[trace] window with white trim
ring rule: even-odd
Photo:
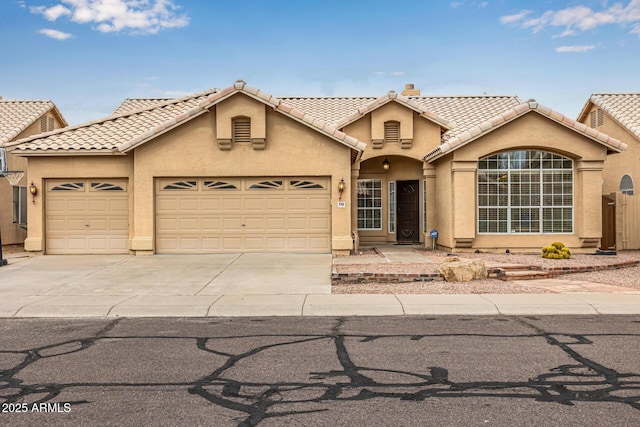
[[[8,171],[8,167],[6,153],[6,148],[4,147],[0,147],[0,175],[5,175]]]
[[[357,183],[357,225],[359,230],[382,230],[382,181],[379,179],[359,179]]]
[[[620,190],[623,194],[632,195],[634,194],[634,184],[632,179],[630,175],[626,174],[622,177],[620,184]]]
[[[27,224],[27,186],[12,186],[13,194],[12,208],[13,212],[13,223],[18,224]]]
[[[519,150],[496,154],[479,160],[478,165],[478,233],[573,233],[573,160],[548,152],[529,150]]]
[[[389,222],[388,227],[388,234],[392,234],[396,232],[395,224],[396,226],[396,218],[395,220],[396,212],[395,204],[396,202],[396,183],[393,181],[389,181],[389,197],[388,199],[389,203],[388,218]]]

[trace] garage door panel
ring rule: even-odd
[[[312,197],[314,198],[309,198],[308,203],[309,201],[309,210],[314,211],[329,212],[330,210],[330,204],[328,199],[320,198]]]
[[[128,217],[128,195],[126,191],[126,180],[109,180],[109,183],[96,183],[92,180],[72,179],[74,180],[47,180],[45,197],[46,235],[45,249],[48,254],[94,254],[127,253],[129,236]]]
[[[264,232],[267,228],[265,222],[265,218],[261,217],[257,218],[253,217],[247,217],[244,222],[244,226],[242,227],[245,232]]]
[[[243,247],[242,242],[242,238],[240,237],[224,237],[222,238],[223,248],[221,249],[228,251],[242,251]]]
[[[63,234],[67,233],[80,232],[84,232],[87,227],[87,222],[84,218],[76,219],[70,218],[66,220],[65,228],[60,230]]]
[[[211,218],[207,217],[208,218],[202,218],[201,227],[203,233],[219,233],[222,229],[222,222],[220,217]]]
[[[169,253],[210,252],[275,251],[330,252],[330,193],[327,178],[237,178],[233,179],[221,178],[178,178],[170,181],[196,183],[183,190],[167,190],[163,187],[164,179],[158,180],[156,186],[156,251]],[[234,188],[221,189],[233,181]],[[311,235],[321,237],[314,241],[310,240]],[[181,225],[175,228],[176,221]]]
[[[238,197],[234,197],[232,198],[227,198],[222,201],[223,203],[223,209],[226,211],[232,210],[240,211],[244,208],[242,199]]]
[[[198,232],[200,229],[200,222],[198,218],[180,218],[179,223],[178,232]]]
[[[201,210],[209,212],[217,212],[221,210],[222,206],[222,200],[217,196],[212,197],[209,195],[205,195],[201,200]]]
[[[228,230],[234,230],[238,231],[242,228],[243,220],[243,219],[238,217],[234,217],[232,218],[222,218],[223,230],[223,231]]]
[[[181,211],[194,211],[198,212],[200,209],[199,203],[199,199],[196,197],[192,197],[194,198],[184,198],[180,199],[179,205],[178,209]]]
[[[67,214],[71,214],[71,215],[79,213],[83,215],[87,212],[88,208],[88,202],[84,199],[67,199],[65,209]]]
[[[309,229],[318,232],[328,232],[330,229],[330,219],[325,217],[310,217],[309,220]]]

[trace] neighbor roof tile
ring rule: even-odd
[[[603,110],[638,139],[640,139],[640,93],[598,93],[592,95],[587,105],[591,102],[599,108]],[[583,118],[586,113],[586,105],[579,118]]]

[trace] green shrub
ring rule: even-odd
[[[555,241],[551,245],[542,247],[542,257],[548,259],[570,259],[572,255],[572,251],[561,242]]]

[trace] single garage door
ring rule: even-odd
[[[326,253],[330,252],[331,223],[329,178],[291,177],[271,178],[210,178],[156,179],[156,253],[273,252],[293,252]]]
[[[46,184],[46,252],[50,254],[115,254],[128,252],[128,193],[126,180],[74,179],[72,180],[48,180]]]

